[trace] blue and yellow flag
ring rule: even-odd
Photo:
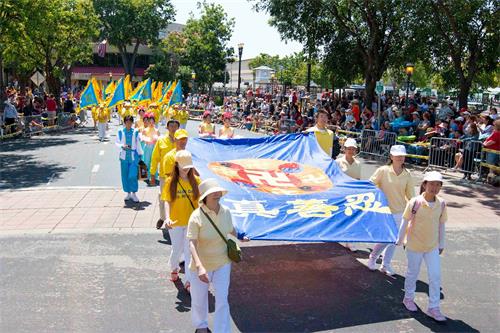
[[[92,79],[90,80],[89,80],[86,87],[82,93],[80,97],[80,108],[84,108],[89,106],[98,105],[99,103],[98,95],[96,87],[94,85],[94,80]]]
[[[166,95],[167,93],[170,89],[172,85],[172,82],[169,82],[167,86],[162,89],[162,95],[159,100],[159,101],[157,102],[162,103],[166,102]]]
[[[179,80],[176,85],[174,90],[173,90],[172,94],[168,103],[168,107],[169,106],[176,104],[182,103],[183,101],[182,89],[181,80]]]
[[[323,152],[313,133],[271,136],[258,138],[226,139],[190,139],[187,148],[193,155],[193,162],[202,179],[215,178],[228,192],[222,199],[223,204],[231,210],[234,223],[240,238],[247,235],[250,239],[267,240],[337,242],[361,242],[392,243],[396,241],[398,230],[383,192],[369,181],[359,181],[351,178],[342,172],[336,162]]]
[[[125,91],[124,80],[120,79],[113,93],[113,96],[108,104],[108,108],[110,108],[115,106],[124,102],[125,98]]]
[[[139,103],[144,102],[151,101],[152,95],[151,79],[147,79],[147,80],[140,84],[133,95],[130,99],[130,100],[134,101],[138,101]]]

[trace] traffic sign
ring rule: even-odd
[[[376,92],[380,94],[381,92],[382,94],[383,90],[384,86],[382,81],[377,81],[376,88]]]
[[[45,81],[45,77],[38,71],[37,71],[32,75],[31,79],[36,86],[40,86],[40,84],[41,84]]]

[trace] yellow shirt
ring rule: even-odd
[[[224,125],[220,130],[219,133],[219,137],[224,138],[232,138],[234,136],[234,132],[232,128],[231,127],[227,127],[227,129]]]
[[[163,177],[167,177],[173,172],[175,165],[175,156],[177,151],[175,148],[171,150],[162,158],[161,163],[161,170],[163,173]]]
[[[317,140],[322,149],[324,150],[327,155],[331,157],[332,156],[333,144],[333,140],[334,136],[333,131],[332,131],[328,129],[320,129],[316,126],[307,129],[308,132],[314,132]]]
[[[445,204],[443,211],[442,208],[442,199],[436,196],[436,201],[430,206],[428,202],[421,195],[420,197],[422,202],[416,213],[414,221],[409,223],[406,235],[406,245],[411,251],[420,252],[428,252],[439,246],[439,224],[447,222],[447,209]],[[411,213],[416,200],[419,197],[414,197],[408,203],[404,211],[403,218],[407,220],[411,219]]]
[[[107,109],[99,109],[98,107],[97,112],[97,121],[101,123],[105,123],[108,122],[109,116]]]
[[[387,198],[390,209],[393,214],[402,213],[406,206],[407,201],[415,196],[414,185],[411,175],[405,168],[399,176],[394,172],[392,165],[384,165],[386,166],[379,167],[370,178],[373,183],[382,190]]]
[[[214,271],[226,264],[230,262],[227,252],[227,246],[205,215],[200,210],[202,208],[217,226],[223,235],[227,237],[234,229],[232,222],[232,218],[229,209],[221,205],[218,214],[208,209],[205,205],[201,205],[201,207],[195,210],[190,216],[187,233],[187,238],[197,240],[197,250],[200,260],[207,272]],[[191,257],[191,263],[189,267],[192,271],[196,271],[196,267],[193,259]]]
[[[187,110],[179,110],[176,116],[176,118],[180,123],[181,124],[186,124],[189,118],[189,114]]]
[[[152,175],[156,174],[158,168],[158,164],[160,164],[159,177],[165,177],[163,170],[163,160],[166,154],[175,148],[175,143],[168,134],[161,137],[157,140],[154,148],[152,154],[151,161],[150,174]],[[174,158],[175,160],[175,155]]]
[[[337,164],[338,164],[342,171],[352,178],[360,180],[361,176],[361,163],[355,158],[354,157],[354,161],[351,165],[346,159],[344,155],[341,157],[336,159]]]
[[[213,124],[211,123],[207,123],[203,122],[199,125],[200,127],[200,133],[215,133],[215,128]]]
[[[184,227],[188,225],[189,218],[194,209],[198,207],[198,198],[193,197],[193,190],[191,185],[188,180],[185,180],[179,177],[179,182],[182,186],[177,185],[177,190],[176,197],[174,201],[171,200],[170,191],[170,185],[173,177],[168,177],[162,190],[162,200],[167,201],[169,204],[170,220],[173,222],[172,227]],[[201,181],[199,177],[195,177],[198,185]],[[189,194],[189,199],[186,195],[182,188]],[[190,199],[194,207],[190,204]]]

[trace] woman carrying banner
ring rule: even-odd
[[[144,152],[143,159],[147,167],[147,170],[150,170],[152,153],[154,149],[156,142],[159,137],[159,131],[155,127],[155,119],[153,113],[146,113],[144,116],[144,128],[141,132],[140,138],[142,147]],[[157,178],[157,175],[151,175],[151,177]]]
[[[198,185],[200,181],[199,177],[195,176],[191,153],[186,150],[182,150],[175,153],[175,166],[171,175],[166,179],[165,184],[162,190],[162,199],[168,203],[169,207],[169,221],[165,224],[169,230],[172,246],[169,262],[171,272],[170,277],[173,282],[178,281],[179,265],[179,259],[183,253],[185,257],[185,267],[186,281],[184,284],[185,289],[190,292],[190,270],[188,269],[190,262],[190,255],[189,242],[186,237],[188,221],[191,214],[198,206],[198,199],[200,195]]]
[[[232,116],[232,114],[227,112],[223,114],[223,127],[220,128],[219,133],[219,138],[225,139],[229,139],[234,137],[234,132],[233,128],[231,128],[230,124]]]
[[[210,111],[205,111],[203,115],[203,122],[200,124],[198,129],[199,137],[203,138],[206,137],[215,137],[215,127],[213,123],[211,123],[211,116]]]
[[[229,234],[236,236],[236,232],[233,226],[230,210],[220,204],[220,198],[228,192],[219,185],[215,179],[208,179],[199,184],[200,194],[199,202],[200,207],[194,211],[189,219],[187,237],[190,241],[191,261],[189,268],[193,277],[191,282],[192,320],[197,332],[208,332],[208,292],[209,284],[213,283],[215,294],[215,307],[214,332],[221,333],[231,332],[228,298],[231,266],[226,244],[209,221],[209,217],[225,237]],[[248,241],[247,237],[242,241]]]
[[[342,171],[350,177],[355,179],[360,180],[361,176],[361,163],[354,157],[357,153],[357,144],[355,139],[351,138],[347,138],[344,144],[344,156],[336,159],[337,164],[338,164]],[[349,250],[353,252],[358,251],[353,243],[345,243],[345,245]]]
[[[123,191],[127,193],[125,200],[131,200],[135,202],[140,202],[136,195],[138,188],[138,165],[143,153],[139,137],[139,132],[132,128],[134,121],[133,116],[126,116],[124,119],[124,123],[125,127],[119,130],[117,134],[116,145],[120,150],[121,177],[123,189]]]
[[[404,306],[411,312],[416,312],[418,309],[414,301],[417,280],[423,259],[427,267],[429,286],[429,301],[427,314],[436,321],[446,321],[446,317],[440,312],[440,290],[441,286],[440,257],[444,249],[445,225],[447,218],[447,212],[446,205],[443,199],[437,196],[443,184],[442,175],[438,172],[432,171],[425,174],[420,190],[420,195],[412,199],[407,204],[403,216],[403,220],[399,232],[397,245],[405,245],[407,260],[407,271],[404,284],[405,294],[403,301]]]
[[[390,160],[389,164],[378,168],[370,178],[373,183],[383,191],[387,199],[390,210],[398,228],[401,223],[402,215],[408,201],[415,196],[414,185],[411,174],[405,167],[404,163],[406,154],[406,148],[402,145],[393,145],[390,150]],[[395,248],[394,244],[381,243],[375,245],[369,257],[368,263],[368,267],[371,271],[376,269],[376,261],[384,249],[383,260],[380,270],[384,273],[391,276],[395,273],[391,265],[391,261],[394,255]]]

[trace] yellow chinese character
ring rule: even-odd
[[[243,200],[239,201],[227,199],[226,201],[232,202],[234,207],[231,211],[235,216],[240,217],[248,217],[250,213],[261,217],[272,218],[276,217],[279,213],[278,209],[267,210],[262,203],[264,201],[253,201]]]
[[[288,204],[293,204],[294,208],[286,211],[289,214],[294,213],[298,213],[301,217],[305,218],[316,217],[332,217],[332,212],[337,211],[340,207],[333,205],[329,205],[326,203],[326,199],[310,199],[308,200],[301,200],[287,201]]]
[[[381,202],[375,200],[375,194],[371,192],[370,193],[366,193],[351,195],[346,196],[345,198],[347,201],[345,204],[346,208],[344,213],[348,216],[352,216],[354,210],[368,211],[387,214],[391,214],[390,208],[387,206],[382,206]]]

